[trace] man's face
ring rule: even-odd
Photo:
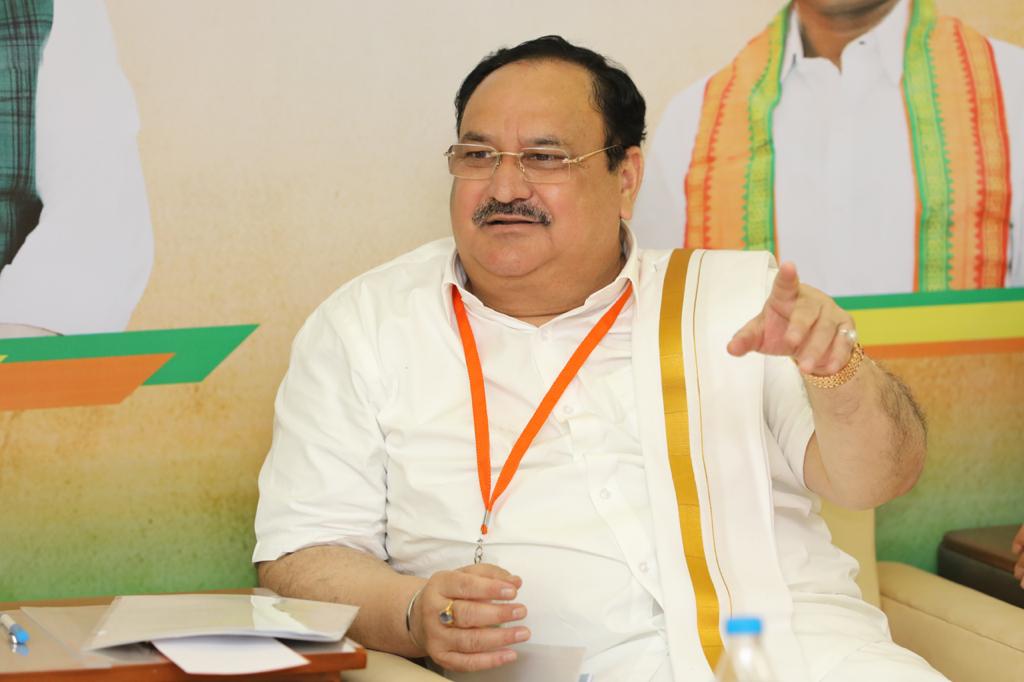
[[[525,180],[514,157],[505,157],[489,180],[454,179],[451,194],[452,229],[460,256],[471,280],[476,272],[502,278],[517,278],[563,270],[566,274],[618,256],[618,220],[630,217],[640,167],[639,149],[634,148],[620,168],[609,172],[606,154],[597,154],[572,168],[570,180],[559,184],[531,184]],[[498,69],[484,79],[466,104],[460,130],[460,142],[486,144],[500,151],[517,152],[526,147],[559,147],[573,158],[605,147],[604,121],[592,104],[592,78],[584,68],[563,61],[519,61]]]
[[[854,19],[873,14],[884,17],[892,6],[896,4],[897,0],[797,0],[797,6],[805,11],[810,10],[835,19]]]

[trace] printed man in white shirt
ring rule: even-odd
[[[834,296],[1024,286],[1024,51],[1019,47],[984,37],[952,18],[936,16],[932,0],[795,0],[723,70],[688,87],[668,105],[649,152],[647,174],[631,224],[642,247],[765,248],[798,265],[804,278]],[[1019,556],[1014,575],[1024,585],[1024,525],[1011,548]],[[760,159],[751,149],[752,132],[761,129]]]
[[[643,251],[626,226],[643,174],[644,101],[626,73],[590,51],[548,36],[493,53],[467,76],[456,99],[458,143],[448,150],[453,237],[415,250],[344,285],[313,313],[295,340],[290,367],[278,393],[273,444],[260,476],[255,552],[261,583],[284,595],[360,604],[352,635],[365,645],[468,672],[515,663],[519,642],[586,648],[583,670],[605,681],[706,679],[722,651],[720,620],[735,613],[757,613],[767,618],[767,643],[782,680],[941,679],[923,660],[891,643],[883,614],[863,602],[851,577],[856,563],[830,544],[817,494],[854,508],[874,506],[911,488],[924,458],[924,424],[905,388],[861,353],[851,318],[823,293],[801,284],[792,264],[776,269],[769,253]]]
[[[668,104],[648,152],[648,171],[631,225],[642,247],[764,248],[797,265],[804,279],[833,296],[1024,286],[1024,49],[986,38],[954,18],[937,16],[933,0],[794,0],[722,70],[688,87]]]

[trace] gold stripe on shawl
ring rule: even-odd
[[[687,270],[693,249],[676,249],[671,256],[665,276],[662,296],[659,335],[662,384],[668,455],[678,506],[685,558],[695,595],[697,628],[702,648],[708,662],[713,670],[723,650],[719,626],[720,621],[718,598],[710,573],[704,547],[700,516],[700,508],[690,450],[689,427],[682,345],[682,311]]]

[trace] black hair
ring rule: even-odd
[[[524,42],[512,48],[502,48],[484,58],[464,79],[455,97],[456,129],[458,134],[468,100],[483,80],[497,69],[515,62],[535,60],[558,60],[582,66],[591,74],[593,86],[593,104],[603,118],[605,130],[605,146],[612,147],[607,150],[609,171],[615,169],[625,157],[625,149],[640,145],[645,136],[645,101],[624,68],[596,52],[570,43],[560,36],[549,35]]]

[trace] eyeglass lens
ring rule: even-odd
[[[451,146],[447,155],[451,174],[464,179],[488,179],[493,175],[503,156],[514,156],[521,171],[529,182],[561,182],[568,179],[570,170],[569,157],[566,151],[554,148],[527,148],[518,153],[500,152],[488,146],[469,144],[457,144]]]

